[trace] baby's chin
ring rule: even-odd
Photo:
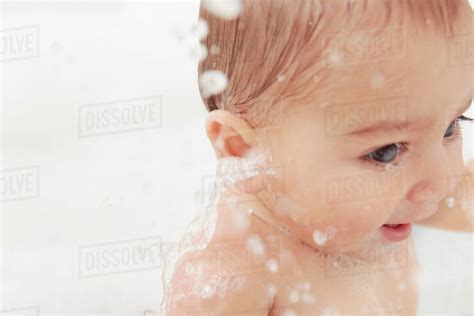
[[[363,225],[358,226],[356,225],[339,225],[335,222],[333,225],[329,225],[324,228],[312,227],[301,227],[297,233],[307,248],[311,247],[317,252],[334,255],[338,254],[359,257],[365,257],[367,253],[376,249],[381,249],[395,247],[403,241],[397,242],[387,239],[382,230],[383,225],[374,225],[370,227]]]

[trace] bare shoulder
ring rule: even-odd
[[[274,263],[270,257],[273,252],[272,241],[268,238],[252,235],[242,240],[213,240],[205,250],[188,253],[179,260],[175,267],[168,294],[166,310],[168,315],[217,315],[230,314],[253,315],[268,315],[273,303],[272,283],[269,271]]]

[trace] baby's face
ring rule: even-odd
[[[380,231],[384,224],[414,223],[435,214],[437,203],[446,196],[463,170],[462,143],[456,122],[471,103],[473,93],[472,60],[453,51],[449,40],[440,33],[411,34],[408,27],[403,37],[404,47],[400,53],[382,60],[346,64],[344,60],[330,68],[330,77],[323,83],[331,90],[314,94],[302,104],[285,106],[282,116],[273,123],[274,129],[267,130],[266,141],[272,153],[273,164],[282,170],[281,198],[275,207],[275,215],[309,244],[325,247],[359,249],[375,242],[391,243]],[[471,49],[472,29],[470,20],[464,22],[464,40],[457,40],[457,50],[462,45]]]

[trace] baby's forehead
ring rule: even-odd
[[[418,35],[409,32],[402,37],[402,43],[389,53],[385,54],[380,54],[375,58],[357,55],[347,56],[350,51],[342,44],[332,46],[332,53],[344,56],[336,62],[330,62],[322,67],[316,65],[313,69],[313,79],[307,86],[311,91],[304,100],[305,103],[319,104],[323,107],[329,104],[351,104],[358,105],[357,100],[380,100],[397,98],[405,99],[407,108],[420,109],[425,105],[434,110],[437,105],[444,107],[455,106],[472,95],[472,64],[454,60],[453,55],[450,51],[454,45],[451,39],[434,34]]]
[[[386,128],[389,123],[415,122],[416,124],[399,125],[400,129],[410,130],[414,127],[421,128],[431,126],[436,123],[448,124],[460,114],[459,110],[471,103],[472,95],[472,67],[451,67],[446,63],[446,50],[432,49],[427,38],[425,46],[419,45],[419,51],[413,56],[421,58],[411,58],[408,54],[403,58],[356,65],[348,65],[325,69],[330,73],[322,84],[320,89],[315,88],[312,94],[306,96],[301,103],[301,107],[290,104],[302,120],[309,120],[323,128],[332,136],[346,135],[377,123],[383,123]]]

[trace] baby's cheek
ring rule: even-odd
[[[324,210],[328,213],[332,213],[329,221],[328,217],[324,224],[325,225],[314,225],[314,231],[317,235],[312,237],[317,245],[318,236],[324,236],[325,233],[328,236],[326,246],[345,245],[364,243],[371,239],[376,239],[378,230],[385,222],[389,215],[384,212],[376,212],[375,207],[368,209],[349,207],[342,208],[338,207],[336,208],[328,209]],[[325,238],[321,237],[320,240]]]

